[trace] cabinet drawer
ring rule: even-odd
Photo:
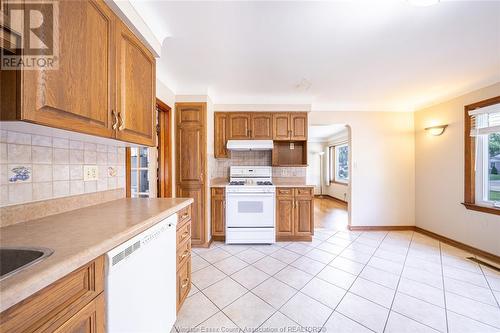
[[[296,188],[295,191],[296,191],[295,194],[297,196],[305,196],[309,197],[313,196],[313,188],[308,187],[306,188]]]
[[[177,243],[176,247],[179,248],[182,242],[186,240],[191,238],[191,221],[188,221],[182,225],[180,229],[177,230],[176,235],[177,240],[176,245]]]
[[[218,187],[213,187],[211,190],[211,195],[214,196],[224,196],[225,194],[225,189],[221,187],[220,188]]]
[[[99,257],[88,264],[64,277],[25,300],[1,313],[0,318],[0,332],[19,332],[41,330],[52,327],[58,327],[65,322],[103,291],[104,287],[104,257]]]
[[[177,213],[178,215],[178,226],[180,227],[182,224],[182,222],[186,221],[190,219],[191,219],[191,205],[188,206],[182,209]]]
[[[177,255],[176,264],[178,269],[190,258],[191,252],[191,243],[190,239],[185,240],[177,249]]]
[[[179,310],[182,304],[188,295],[191,287],[191,258],[188,259],[183,266],[177,271],[177,311]]]
[[[277,192],[276,192],[278,196],[293,196],[293,188],[277,188]]]

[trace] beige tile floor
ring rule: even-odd
[[[410,232],[355,232],[318,229],[312,243],[278,243],[274,245],[227,245],[215,242],[209,249],[193,249],[192,266],[192,290],[178,316],[174,331],[219,333],[230,332],[296,332],[300,331],[349,332],[500,332],[500,273],[464,258],[472,255],[418,233]]]

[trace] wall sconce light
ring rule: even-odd
[[[425,128],[425,130],[429,132],[430,134],[434,136],[438,136],[442,135],[445,131],[445,129],[449,126],[447,125],[440,125],[438,126],[434,126]]]

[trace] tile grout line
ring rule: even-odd
[[[443,257],[442,251],[441,242],[439,242],[439,249],[441,265],[442,284],[443,286],[443,297],[445,309],[445,319],[447,332],[449,332],[448,315],[447,305],[446,296],[445,280],[443,264],[443,260],[442,255]]]
[[[495,295],[488,279],[483,269],[482,265],[479,265],[479,269],[481,270],[483,276],[486,281],[486,282],[495,301],[498,307],[500,308],[500,304],[499,301]]]

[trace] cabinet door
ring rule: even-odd
[[[212,236],[225,236],[225,200],[223,196],[215,195],[214,196],[212,192],[211,207],[211,230]]]
[[[294,200],[293,196],[289,196],[285,197],[277,197],[276,202],[277,206],[276,209],[276,216],[277,236],[293,236],[294,232],[293,227],[293,218],[294,204]]]
[[[78,333],[105,333],[105,306],[104,293],[102,293],[73,316],[60,327],[53,332],[58,333],[65,333],[69,332]]]
[[[176,171],[177,177],[177,183],[181,185],[200,184],[204,182],[204,159],[205,153],[203,150],[205,146],[203,133],[204,128],[196,125],[181,125],[177,127],[177,167]]]
[[[250,129],[251,115],[248,113],[229,113],[229,130],[228,139],[251,139],[251,127]]]
[[[290,138],[290,114],[288,113],[273,113],[273,120],[272,124],[273,128],[273,139],[276,140],[289,140]]]
[[[114,131],[112,130],[113,120],[111,113],[113,102],[112,98],[114,83],[113,70],[114,58],[113,33],[115,17],[109,8],[102,1],[58,1],[59,15],[59,56],[57,60],[58,70],[28,70],[22,71],[22,106],[21,119],[48,126],[84,133],[106,137],[114,137]]]
[[[259,139],[272,140],[273,136],[272,131],[272,117],[270,113],[266,113],[254,112],[251,119],[251,131],[252,139]]]
[[[193,185],[189,186],[177,186],[177,197],[189,198],[193,198],[194,202],[192,205],[191,230],[191,241],[193,245],[200,245],[205,243],[205,209],[204,200],[205,194],[204,185]]]
[[[307,128],[308,124],[307,119],[307,113],[291,113],[290,116],[291,131],[291,135],[290,139],[293,140],[307,140]]]
[[[313,233],[314,224],[313,226],[313,198],[303,197],[298,196],[295,198],[294,221],[294,236],[311,236]]]
[[[228,117],[227,113],[222,113],[216,112],[214,115],[214,133],[215,137],[214,144],[214,154],[215,158],[229,158],[229,152],[226,148],[227,140],[227,134],[228,130],[227,126],[228,122]]]
[[[116,71],[117,105],[118,129],[116,133],[117,139],[144,145],[155,146],[155,93],[155,59],[151,53],[142,43],[121,21],[117,21],[116,30]]]

